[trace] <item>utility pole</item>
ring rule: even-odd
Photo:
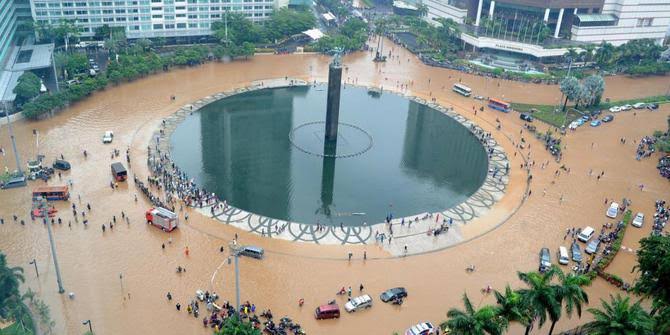
[[[226,9],[224,16],[225,34],[225,38],[226,44],[228,41],[228,24],[227,19],[228,13],[228,9]]]
[[[43,222],[47,227],[49,240],[50,242],[52,257],[54,264],[56,274],[57,278],[58,288],[58,293],[64,293],[65,291],[63,287],[62,280],[58,263],[51,225],[48,221],[48,203],[45,198],[41,198],[38,200],[40,204],[40,209],[43,216]]]

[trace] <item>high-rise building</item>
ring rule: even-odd
[[[651,39],[660,44],[668,31],[670,24],[670,0],[411,0],[426,6],[428,10],[426,19],[433,23],[438,18],[452,19],[461,26],[462,38],[465,43],[475,48],[491,49],[534,56],[538,58],[562,56],[569,46],[579,47],[580,43],[599,43],[604,41],[617,45],[636,39]]]
[[[27,0],[2,0],[0,3],[0,69],[4,68],[7,57],[12,47],[16,41],[15,34],[19,23],[25,20],[29,20],[31,16],[29,1]]]
[[[71,20],[80,30],[80,37],[92,37],[95,33],[95,28],[105,25],[112,27],[124,27],[128,38],[175,37],[190,36],[201,36],[211,34],[211,23],[224,19],[226,13],[242,13],[254,22],[261,21],[267,19],[274,9],[288,6],[288,0],[31,0],[31,9],[35,21],[56,25],[62,20]]]

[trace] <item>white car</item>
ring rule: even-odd
[[[623,111],[627,111],[632,109],[633,107],[632,105],[628,104],[621,106],[621,110]]]
[[[475,100],[485,100],[485,97],[478,95],[473,97]]]
[[[106,144],[111,143],[112,143],[114,135],[112,131],[106,131],[104,135],[103,134],[102,142]]]
[[[640,212],[638,212],[633,220],[631,224],[634,226],[639,228],[642,227],[644,220],[644,214]]]
[[[610,218],[616,218],[616,217],[618,214],[619,208],[619,204],[615,202],[612,202],[606,213],[606,216]]]
[[[372,299],[368,294],[356,297],[353,298],[345,304],[345,310],[348,312],[354,312],[358,310],[372,307]]]
[[[417,324],[406,330],[405,335],[422,335],[435,334],[436,330],[430,322],[424,322]]]
[[[612,106],[614,107],[609,108],[609,111],[613,113],[617,113],[621,111],[622,110],[621,107],[616,106]]]
[[[642,109],[646,107],[647,105],[646,103],[641,102],[633,104],[633,108],[638,109]]]

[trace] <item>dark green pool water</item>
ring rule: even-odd
[[[357,153],[367,146],[370,136],[373,141],[372,147],[361,155],[344,158],[322,158],[299,149],[289,141],[289,134],[295,129],[293,140],[302,150],[323,152],[323,124],[300,127],[309,122],[325,120],[326,86],[267,89],[241,94],[214,102],[189,116],[177,128],[171,137],[172,155],[174,162],[199,184],[234,206],[264,216],[301,223],[337,225],[357,225],[382,222],[390,212],[395,217],[411,216],[419,213],[440,211],[462,202],[479,188],[486,176],[488,160],[485,150],[475,137],[457,121],[430,108],[390,93],[375,97],[362,88],[343,88],[341,97],[340,122],[361,127],[367,134],[341,125],[337,153]]]

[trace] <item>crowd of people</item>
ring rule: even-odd
[[[666,200],[657,200],[655,204],[655,211],[653,224],[651,234],[656,236],[661,235],[662,231],[665,227],[670,217],[670,207],[666,207]]]
[[[651,136],[644,136],[640,141],[637,147],[636,152],[636,161],[650,156],[655,152],[655,147],[656,139]],[[621,140],[624,145],[626,140],[622,138]]]

